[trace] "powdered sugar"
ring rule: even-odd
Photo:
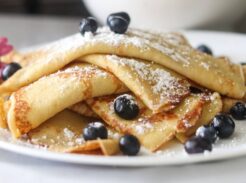
[[[67,128],[64,128],[63,132],[64,130],[64,136],[69,139],[71,140],[75,135],[72,131]]]
[[[126,98],[130,103],[130,105],[137,105],[137,103],[135,99],[132,95],[128,94],[123,94],[119,96],[115,98],[116,99],[112,102],[115,103],[115,101],[119,99],[120,98]]]
[[[153,129],[153,125],[148,121],[148,119],[143,118],[139,118],[137,124],[133,124],[131,125],[133,129],[134,129],[136,133],[140,135],[143,134],[148,130]]]
[[[209,66],[210,67],[207,63],[203,62],[202,62],[199,64],[207,70],[209,70]]]
[[[189,54],[192,48],[188,44],[184,44],[184,38],[178,34],[164,33],[156,33],[148,32],[130,28],[125,34],[117,34],[113,32],[107,27],[100,27],[95,34],[89,33],[91,32],[86,32],[83,37],[81,34],[76,34],[67,38],[61,40],[46,46],[43,50],[48,53],[52,50],[52,54],[48,54],[45,61],[48,62],[51,60],[54,60],[54,55],[61,56],[68,53],[68,51],[73,52],[78,51],[87,45],[94,45],[102,43],[116,47],[121,45],[126,46],[132,45],[138,48],[142,52],[153,48],[170,57],[175,61],[182,63],[187,66],[192,59]]]
[[[188,92],[188,84],[186,83],[180,83],[180,79],[171,75],[170,72],[167,71],[161,68],[150,62],[149,63],[133,59],[119,57],[114,55],[108,55],[107,58],[108,59],[115,64],[118,64],[124,66],[128,66],[132,71],[132,73],[136,73],[140,78],[141,80],[140,82],[146,81],[151,87],[151,93],[156,94],[154,95],[159,96],[160,101],[159,102],[161,103],[166,102],[171,99],[174,100],[176,99],[179,100],[179,97],[183,95]],[[126,73],[126,77],[128,77],[129,73],[127,71]],[[129,79],[133,77],[131,75],[131,77]]]

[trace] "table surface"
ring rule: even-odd
[[[245,177],[245,173],[246,157],[208,163],[197,164],[177,166],[148,167],[146,168],[127,168],[77,165],[53,162],[49,161],[32,158],[8,152],[9,151],[0,150],[0,182],[6,183],[19,182],[52,183],[56,182],[63,183],[74,182],[72,183],[91,182],[105,182],[109,183],[124,182],[139,182],[143,183],[148,182],[173,182],[177,183],[182,182],[197,183],[202,182],[206,183],[211,182],[222,183],[241,182],[246,182]],[[4,15],[0,15],[0,35],[9,37],[11,42],[18,48],[28,47],[34,44],[38,44],[57,39],[76,32],[78,31],[78,25],[79,19],[40,17],[5,16]]]

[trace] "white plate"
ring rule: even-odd
[[[4,130],[0,130],[0,148],[20,154],[32,157],[55,161],[80,164],[100,165],[121,166],[146,166],[169,165],[186,164],[218,160],[233,158],[246,155],[246,121],[236,121],[236,127],[234,135],[229,140],[219,140],[214,146],[212,152],[208,152],[204,154],[188,155],[184,152],[182,145],[172,144],[167,148],[161,152],[149,155],[142,151],[139,156],[133,157],[122,156],[106,157],[87,155],[66,154],[49,152],[45,150],[32,148],[24,145],[25,144],[17,144],[12,142]],[[226,55],[231,57],[235,62],[246,61],[246,54],[245,50],[246,46],[246,36],[238,34],[222,33],[198,31],[185,32],[185,34],[194,46],[203,43],[210,46],[216,55]]]

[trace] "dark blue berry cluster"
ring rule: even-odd
[[[235,124],[231,117],[229,115],[225,114],[217,114],[213,119],[211,123],[211,125],[203,126],[199,127],[196,132],[196,136],[193,137],[187,141],[184,145],[184,147],[187,153],[191,154],[198,153],[202,153],[207,150],[207,151],[211,151],[212,149],[212,145],[216,140],[219,136],[220,139],[229,138],[233,133],[235,129]]]
[[[125,12],[116,12],[118,13],[113,13],[108,16],[107,19],[107,25],[109,26],[110,30],[118,34],[124,34],[127,30],[130,23],[130,16]],[[98,25],[98,24],[95,18],[93,17],[86,17],[88,18],[83,18],[80,23],[80,32],[83,36],[85,33],[86,32],[90,32],[94,33],[97,31]]]

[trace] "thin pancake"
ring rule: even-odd
[[[75,63],[61,71],[43,78],[26,87],[22,88],[10,96],[10,107],[7,114],[7,122],[11,132],[14,137],[18,137],[37,127],[45,121],[59,112],[72,105],[86,99],[97,96],[102,96],[129,90],[121,82],[111,74],[100,69],[98,67],[87,64],[77,64]],[[39,92],[42,91],[42,94]]]
[[[35,63],[18,71],[0,87],[0,93],[6,93],[15,91],[19,88],[28,84],[44,76],[57,71],[69,63],[80,57],[90,54],[99,53],[110,54],[114,54],[122,56],[137,58],[158,63],[181,74],[205,87],[231,97],[236,98],[242,98],[245,93],[244,79],[242,75],[242,70],[236,64],[229,63],[229,67],[225,70],[221,65],[221,60],[224,62],[223,58],[215,58],[209,55],[200,52],[194,49],[188,44],[180,44],[180,42],[173,41],[167,36],[163,39],[156,39],[156,35],[144,33],[138,30],[131,29],[130,28],[126,34],[116,34],[112,32],[107,28],[100,28],[94,36],[89,33],[84,36],[77,34],[67,38],[58,41],[42,48],[38,50],[40,56],[33,62]],[[239,70],[241,72],[234,72]]]
[[[113,106],[114,99],[118,96],[110,96],[106,97],[101,97],[93,99],[87,100],[88,105],[93,109],[95,113],[99,116],[110,126],[114,129],[120,132],[125,133],[129,133],[135,135],[140,141],[142,145],[146,148],[151,151],[155,151],[159,148],[164,144],[173,138],[177,129],[177,125],[183,122],[188,115],[187,114],[193,113],[194,115],[186,120],[193,118],[193,124],[186,124],[190,127],[194,126],[200,114],[195,113],[192,111],[197,111],[197,107],[202,108],[203,100],[203,97],[195,96],[191,96],[186,98],[175,111],[165,113],[165,112],[153,114],[153,112],[151,111],[138,100],[137,101],[138,105],[140,108],[140,113],[136,119],[132,120],[125,120],[121,118],[114,113]]]
[[[214,93],[208,98],[207,98],[206,102],[203,107],[202,110],[201,116],[200,117],[195,125],[184,132],[180,132],[176,133],[176,138],[183,143],[188,139],[189,139],[191,135],[193,135],[198,127],[209,124],[210,122],[214,117],[217,114],[222,111],[222,101],[220,96],[218,93]]]
[[[93,121],[93,119],[84,117],[68,110],[64,110],[48,120],[37,128],[29,132],[27,135],[31,143],[37,145],[43,146],[47,148],[52,151],[61,152],[73,153],[90,154],[95,154],[95,152],[105,155],[111,155],[115,154],[119,152],[118,139],[107,139],[99,140],[101,139],[90,141],[84,141],[82,134],[83,129],[87,126],[89,122]]]
[[[96,65],[112,73],[120,80],[150,109],[154,112],[167,111],[173,108],[182,101],[183,98],[189,94],[189,88],[190,84],[186,79],[175,73],[163,67],[163,66],[138,59],[134,59],[124,58],[113,55],[91,55],[81,58],[80,60]]]

